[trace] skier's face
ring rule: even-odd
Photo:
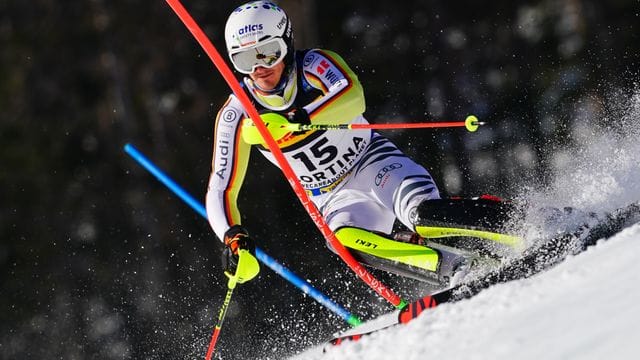
[[[249,76],[255,83],[258,87],[264,90],[270,90],[274,89],[279,82],[284,70],[285,66],[284,61],[280,61],[279,63],[270,68],[266,68],[261,66],[257,66],[253,72]]]

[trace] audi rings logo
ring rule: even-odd
[[[238,113],[233,109],[226,109],[222,114],[222,119],[226,122],[232,122],[238,117]]]
[[[375,181],[376,186],[380,186],[382,184],[385,177],[390,171],[401,168],[403,164],[397,163],[393,163],[391,164],[386,166],[380,170],[376,176]]]

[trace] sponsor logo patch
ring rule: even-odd
[[[398,163],[393,163],[391,164],[386,166],[380,170],[376,176],[375,181],[376,186],[379,186],[384,184],[389,175],[388,173],[396,169],[402,168],[402,164]]]
[[[221,118],[226,122],[232,122],[236,119],[238,118],[238,113],[233,109],[226,109],[222,114]]]
[[[306,56],[305,56],[303,64],[306,68],[307,67],[312,64],[315,59],[315,55],[314,54],[310,54]]]
[[[237,32],[237,34],[241,36],[247,34],[254,32],[262,31],[263,29],[263,24],[250,24],[240,28]]]

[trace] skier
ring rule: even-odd
[[[391,234],[396,219],[413,231],[421,213],[431,211],[428,204],[441,198],[438,187],[430,173],[405,155],[391,141],[370,129],[292,132],[281,130],[279,125],[287,123],[320,124],[368,123],[363,116],[365,105],[363,89],[356,75],[342,58],[334,52],[321,49],[295,50],[291,20],[280,7],[268,1],[253,1],[240,6],[231,13],[225,27],[226,48],[233,67],[244,75],[243,84],[299,180],[337,238],[361,263],[394,273],[437,283],[448,280],[464,266],[464,258],[425,246],[417,236],[402,237],[403,241],[397,241]],[[277,165],[273,156],[236,96],[231,94],[218,113],[215,124],[212,168],[206,199],[208,219],[215,233],[226,245],[223,255],[224,267],[234,273],[239,249],[256,249],[248,231],[241,224],[241,216],[237,206],[237,196],[246,173],[251,146],[256,146],[265,157]]]

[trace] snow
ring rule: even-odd
[[[424,313],[408,324],[380,331],[355,342],[347,342],[320,355],[303,355],[303,359],[404,359],[636,359],[640,358],[640,290],[640,262],[636,259],[640,253],[640,224],[636,224],[546,271],[526,279],[496,285],[467,300],[441,305]],[[587,211],[608,211],[640,200],[640,169],[638,135],[633,122],[639,116],[640,98],[636,95],[631,97],[627,112],[620,120],[629,130],[624,137],[611,128],[594,128],[589,137],[584,134],[585,122],[574,136],[582,141],[583,146],[568,150],[570,161],[562,161],[563,152],[558,152],[554,180],[548,188],[527,192],[526,198],[542,205],[559,206],[575,206]]]
[[[636,285],[640,283],[640,267],[636,258],[640,250],[640,225],[634,225],[605,242],[599,244],[586,252],[569,259],[550,270],[527,279],[494,286],[470,299],[451,304],[445,304],[425,313],[411,323],[374,334],[359,341],[331,349],[320,359],[388,359],[391,354],[396,358],[405,360],[431,358],[445,359],[631,359],[640,357],[640,307],[636,306],[640,291]]]
[[[640,224],[636,224],[603,242],[547,271],[526,279],[493,286],[473,298],[450,304],[445,304],[426,312],[410,323],[375,333],[356,342],[348,342],[330,349],[321,356],[310,356],[304,358],[341,360],[356,359],[388,359],[390,355],[398,359],[408,360],[430,358],[441,359],[637,359],[640,355],[640,308],[636,305],[640,296],[640,265],[637,259],[640,249]]]

